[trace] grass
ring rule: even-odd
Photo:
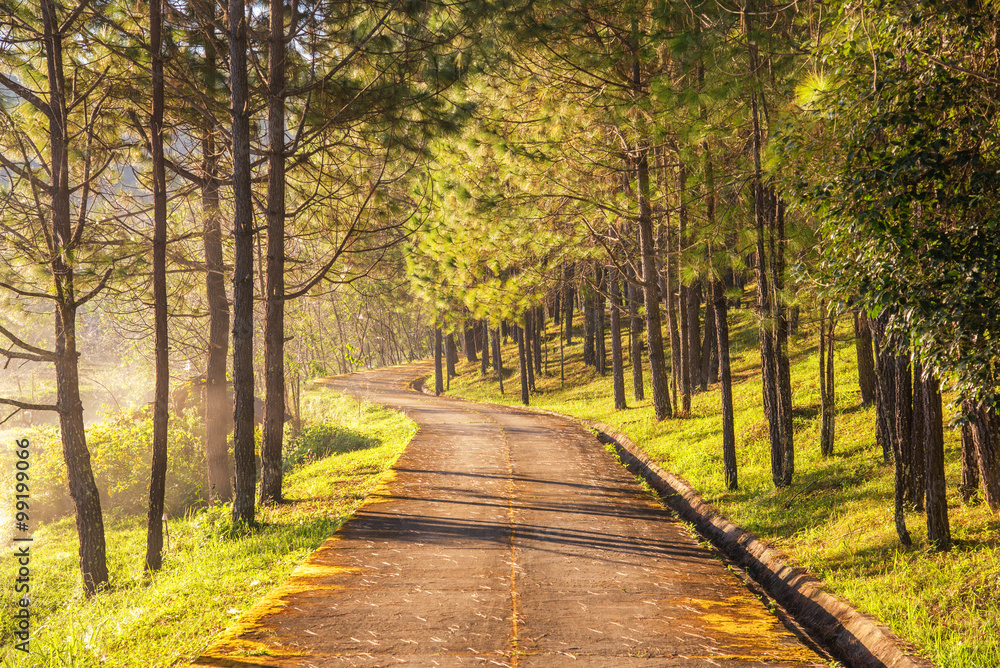
[[[338,436],[327,445],[327,456],[305,464],[285,476],[286,505],[258,508],[259,530],[235,535],[230,524],[228,507],[218,505],[169,522],[163,570],[152,577],[144,576],[145,522],[141,517],[112,518],[106,529],[111,589],[88,600],[83,597],[80,582],[75,525],[70,518],[40,527],[33,535],[31,570],[32,635],[29,656],[13,649],[10,617],[14,609],[13,574],[16,568],[7,549],[0,560],[0,574],[4,581],[0,613],[0,666],[153,667],[185,663],[195,658],[211,639],[228,626],[337,529],[379,483],[416,431],[415,424],[400,414],[319,389],[304,398],[313,422],[337,425]]]
[[[910,550],[899,546],[892,519],[893,473],[875,442],[875,409],[861,406],[853,340],[849,327],[840,332],[835,358],[837,416],[834,456],[825,458],[819,454],[819,407],[817,329],[806,324],[790,343],[797,471],[792,486],[779,490],[772,487],[766,423],[763,412],[755,322],[746,310],[732,312],[731,344],[735,422],[740,489],[732,493],[725,489],[722,462],[720,397],[717,384],[693,398],[691,414],[657,423],[654,418],[647,370],[644,402],[632,399],[630,367],[625,368],[629,409],[614,410],[611,371],[603,378],[582,364],[582,344],[578,341],[566,349],[565,382],[560,381],[558,338],[547,343],[548,374],[537,375],[530,405],[614,425],[669,470],[683,477],[727,517],[776,546],[791,562],[804,566],[823,580],[827,589],[883,621],[937,665],[958,668],[1000,667],[1000,519],[983,504],[963,506],[957,491],[960,478],[960,434],[946,429],[946,470],[951,528],[957,545],[949,553],[930,552],[922,513],[908,513],[906,520],[915,544]],[[449,393],[475,400],[520,404],[516,345],[504,348],[505,367],[515,369],[505,382],[506,395],[501,397],[494,377],[482,378],[477,365],[461,362]]]

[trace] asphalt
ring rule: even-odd
[[[426,363],[330,379],[333,388],[405,411],[421,428],[395,467],[391,480],[282,585],[209,648],[193,665],[224,667],[430,666],[591,667],[757,666],[794,667],[827,665],[758,600],[731,571],[648,493],[585,428],[569,419],[507,407],[472,403],[415,393],[406,382],[430,371]]]

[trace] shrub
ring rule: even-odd
[[[138,410],[111,415],[87,428],[87,441],[92,468],[105,514],[135,515],[146,513],[151,462],[152,418]],[[194,415],[180,417],[172,416],[168,427],[168,464],[165,495],[165,511],[172,517],[180,516],[188,509],[204,503],[205,461],[202,443],[203,426],[200,418]],[[31,440],[31,522],[50,522],[73,513],[58,427],[50,426],[31,430],[23,435]],[[10,478],[12,459],[8,457],[4,478]]]

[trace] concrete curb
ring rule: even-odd
[[[797,622],[827,646],[837,659],[854,668],[931,668],[930,660],[912,655],[903,649],[908,645],[877,620],[856,610],[843,600],[821,590],[819,581],[802,569],[791,567],[763,541],[721,516],[685,481],[662,469],[627,437],[605,424],[578,420],[598,432],[598,439],[612,446],[628,470],[644,479],[680,517],[689,522],[718,549],[743,570],[772,598],[787,610]]]

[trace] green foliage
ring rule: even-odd
[[[995,198],[1000,188],[1000,142],[993,104],[997,58],[992,36],[996,31],[996,15],[934,1],[919,3],[880,2],[874,12],[843,3],[836,25],[815,55],[815,72],[803,83],[799,98],[804,108],[784,130],[774,161],[802,208],[821,221],[824,280],[832,281],[844,298],[858,297],[873,312],[890,311],[899,329],[941,377],[954,381],[961,397],[995,402],[1000,331],[1000,221]]]
[[[334,454],[350,452],[355,449],[374,447],[378,443],[373,439],[362,437],[355,433],[348,431],[337,425],[326,423],[309,426],[298,436],[291,439],[286,445],[286,450],[283,465],[286,472],[316,460],[324,458]]]
[[[150,465],[150,444],[152,440],[152,419],[139,410],[111,415],[87,429],[88,446],[96,484],[101,496],[102,509],[107,516],[144,515],[147,508]],[[168,464],[165,509],[170,517],[181,516],[189,509],[204,502],[205,461],[202,441],[203,423],[190,411],[185,417],[172,417],[168,430]],[[22,435],[31,441],[32,521],[50,522],[71,514],[74,509],[68,491],[65,461],[62,453],[58,427],[47,427],[27,431]],[[3,480],[11,480],[13,475],[12,459],[6,458]]]

